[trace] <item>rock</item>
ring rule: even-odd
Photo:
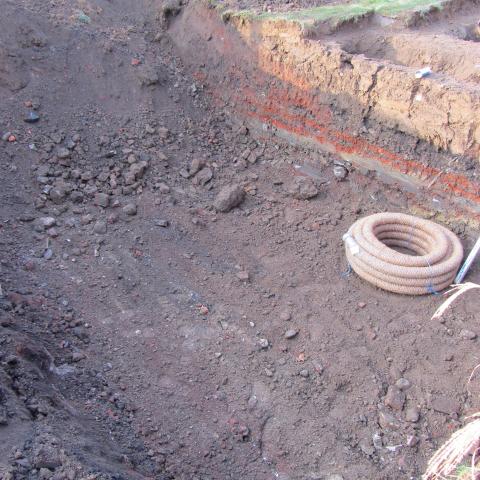
[[[453,414],[457,414],[461,411],[461,406],[459,402],[454,399],[444,396],[440,396],[433,399],[431,403],[432,408],[436,411],[442,413],[449,415]]]
[[[140,82],[142,86],[150,86],[155,85],[159,82],[159,78],[158,74],[154,68],[150,66],[143,66],[138,69],[137,72]]]
[[[66,159],[70,158],[71,154],[70,150],[64,147],[60,147],[57,151],[57,157],[61,159]]]
[[[159,227],[165,228],[169,226],[169,221],[164,219],[160,219],[155,221],[155,225]]]
[[[236,184],[232,184],[224,187],[220,191],[214,201],[213,206],[217,211],[226,213],[227,212],[241,204],[245,197],[245,193],[243,189],[240,185]]]
[[[94,204],[101,207],[106,208],[108,207],[110,202],[110,196],[104,193],[96,193],[94,199]]]
[[[90,214],[86,214],[81,216],[80,221],[81,225],[87,225],[93,221],[93,216]]]
[[[30,222],[34,220],[35,219],[34,215],[26,213],[22,214],[17,218],[22,222]]]
[[[135,175],[133,172],[128,172],[124,174],[124,177],[125,185],[132,185],[134,184],[136,180]]]
[[[407,438],[406,444],[408,447],[412,447],[416,446],[419,442],[419,438],[417,436],[413,435],[408,435]]]
[[[62,463],[60,456],[60,452],[55,448],[49,445],[41,445],[34,450],[33,461],[33,466],[36,468],[43,468],[54,469],[60,466]]]
[[[148,163],[145,161],[141,161],[143,162],[136,163],[130,166],[129,174],[131,177],[132,175],[134,180],[140,180],[144,175],[148,167]]]
[[[164,194],[168,194],[170,191],[170,187],[166,184],[162,182],[156,185],[160,193]]]
[[[297,199],[303,200],[307,200],[313,198],[318,195],[318,190],[313,180],[307,177],[302,177],[298,176],[294,178],[292,183],[289,187],[288,192],[291,196]]]
[[[403,378],[399,378],[396,382],[395,385],[397,388],[403,391],[404,391],[408,390],[411,386],[411,382],[407,379]]]
[[[192,176],[198,173],[205,165],[205,161],[204,159],[194,158],[191,163],[189,170],[189,174]]]
[[[50,260],[53,256],[53,250],[51,248],[47,248],[44,252],[43,254],[43,258],[47,260]]]
[[[197,173],[193,179],[193,183],[196,185],[203,186],[207,184],[213,177],[213,173],[212,169],[208,168],[204,168]]]
[[[462,329],[460,333],[461,338],[465,339],[466,340],[473,340],[477,338],[477,334],[474,332],[470,330],[464,329]]]
[[[400,428],[401,425],[399,421],[395,416],[384,410],[380,410],[378,420],[379,424],[382,429],[392,430],[396,430]]]
[[[107,222],[110,224],[113,224],[117,222],[119,217],[118,218],[118,214],[114,212],[114,213],[109,214],[107,218]]]
[[[58,187],[53,187],[49,192],[49,197],[52,202],[56,204],[60,204],[64,202],[66,198],[67,193],[64,188]]]
[[[81,352],[77,351],[75,352],[73,352],[71,356],[71,361],[75,363],[80,361],[85,358],[85,354]]]
[[[372,456],[375,452],[375,449],[373,445],[371,440],[369,438],[365,438],[359,441],[359,447],[364,454],[368,456]]]
[[[39,121],[40,120],[40,116],[34,111],[30,111],[24,118],[24,121],[27,123],[35,123]]]
[[[83,341],[87,341],[88,339],[88,333],[86,329],[84,327],[80,326],[77,326],[72,329],[72,333],[78,338]]]
[[[347,177],[348,173],[348,171],[346,167],[342,165],[336,164],[333,168],[333,172],[336,179],[340,181],[345,179]]]
[[[107,231],[107,222],[102,220],[98,220],[94,225],[93,229],[94,233],[99,234],[105,234]]]
[[[158,134],[161,139],[167,139],[170,133],[169,129],[165,127],[159,127],[158,130]]]
[[[376,449],[378,450],[383,448],[383,442],[382,437],[379,432],[375,432],[372,436],[372,441],[375,448]]]
[[[179,175],[184,178],[187,179],[191,177],[191,175],[189,171],[186,169],[184,168],[179,171]]]
[[[133,216],[137,214],[137,206],[133,203],[129,203],[125,205],[122,210],[126,215]]]
[[[267,349],[269,347],[269,343],[268,339],[264,338],[260,338],[258,342],[261,348],[263,349]]]
[[[288,339],[292,339],[296,337],[297,336],[299,332],[297,329],[293,328],[287,330],[284,335],[284,338]]]
[[[305,369],[302,369],[299,373],[299,375],[303,377],[304,378],[308,378],[310,374],[309,370]]]
[[[70,201],[71,199],[72,203],[82,203],[84,199],[84,197],[83,193],[77,190],[74,191],[70,193]]]
[[[404,392],[403,392],[395,386],[391,385],[388,389],[384,402],[388,406],[395,410],[399,411],[403,409],[406,397]]]
[[[287,321],[291,320],[291,312],[287,310],[285,310],[280,313],[280,320],[283,321]]]
[[[35,223],[35,230],[40,231],[40,232],[52,227],[56,225],[56,219],[52,217],[40,217]]]
[[[414,406],[407,408],[405,419],[409,422],[414,423],[418,422],[418,421],[420,417],[420,413],[419,409],[415,406]]]
[[[254,395],[252,395],[249,399],[247,404],[249,409],[250,410],[254,410],[258,402],[257,397]]]

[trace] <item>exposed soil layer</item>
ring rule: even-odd
[[[47,2],[36,0],[5,2],[0,20],[0,169],[2,174],[0,239],[2,246],[0,304],[0,477],[7,479],[228,479],[337,480],[418,478],[433,450],[479,406],[479,378],[466,382],[477,363],[479,298],[470,293],[440,323],[429,318],[442,299],[436,295],[414,298],[392,295],[363,282],[347,269],[341,237],[358,217],[385,210],[427,214],[418,208],[421,192],[408,192],[347,166],[340,181],[332,169],[339,155],[283,140],[266,120],[263,133],[250,128],[237,113],[255,111],[250,101],[265,90],[226,96],[230,89],[219,88],[215,97],[203,75],[192,76],[184,65],[190,33],[180,29],[179,20],[166,31],[165,14],[177,9],[148,1]],[[225,58],[211,54],[208,73],[240,87],[235,71],[224,79]],[[472,244],[472,231],[444,211],[435,220],[447,219],[468,250]],[[272,84],[270,105],[282,107],[282,84]],[[296,105],[312,105],[310,93],[297,88]],[[389,137],[398,146],[413,138],[401,134]],[[469,280],[480,282],[480,267],[474,266]],[[417,146],[430,162],[430,146]],[[222,46],[235,54],[242,44]],[[212,28],[212,42],[222,33]],[[452,159],[444,153],[435,162]]]
[[[477,107],[479,101],[475,60],[476,44],[434,34],[431,27],[424,33],[416,31],[408,33],[397,24],[384,26],[371,17],[364,26],[349,27],[327,35],[292,21],[263,20],[234,16],[225,24],[217,11],[196,2],[172,26],[175,41],[189,62],[197,67],[196,75],[220,101],[236,108],[237,112],[263,128],[274,128],[296,142],[312,142],[324,150],[335,153],[345,160],[427,189],[428,194],[447,198],[447,203],[458,203],[460,208],[466,203],[478,214],[480,195],[478,180]],[[428,61],[432,64],[433,73],[422,79],[415,78],[416,71]],[[448,55],[453,51],[466,53],[459,56]],[[454,14],[464,19],[462,11]]]

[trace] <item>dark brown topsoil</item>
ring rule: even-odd
[[[0,336],[0,475],[3,479],[118,479],[122,478],[229,479],[381,479],[418,478],[435,448],[480,406],[478,378],[466,382],[478,361],[478,296],[467,294],[441,322],[429,320],[442,298],[434,295],[421,298],[402,297],[374,289],[346,269],[341,236],[359,216],[385,210],[408,211],[409,203],[400,190],[382,185],[353,171],[340,183],[333,177],[332,158],[284,144],[276,138],[260,138],[222,110],[210,106],[201,85],[186,74],[163,28],[161,2],[117,0],[71,1],[18,0],[3,3],[0,24],[0,167],[2,175],[0,240],[2,245]],[[294,164],[317,165],[301,183],[318,181],[318,195],[308,201],[291,194]],[[238,184],[247,192],[238,207],[219,214],[211,207],[221,187]],[[460,225],[455,227],[467,247],[471,244]],[[469,279],[480,282],[480,269],[475,267]]]

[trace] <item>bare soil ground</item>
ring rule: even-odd
[[[402,297],[374,289],[347,270],[341,237],[355,219],[380,210],[409,211],[409,201],[397,187],[387,187],[352,170],[340,183],[333,174],[333,158],[256,135],[225,111],[211,105],[199,85],[184,70],[161,20],[162,3],[144,0],[55,1],[23,0],[3,3],[0,21],[1,240],[0,403],[0,477],[7,479],[95,479],[146,478],[203,479],[377,479],[418,478],[433,450],[469,415],[480,408],[478,379],[466,380],[478,362],[478,296],[468,295],[440,323],[429,319],[441,300],[437,295],[421,298]],[[247,192],[239,206],[223,213],[212,208],[219,190],[234,183]],[[468,248],[472,240],[461,224],[454,227]],[[475,267],[469,279],[480,282],[480,268]],[[293,165],[303,165],[305,177]]]

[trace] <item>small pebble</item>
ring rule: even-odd
[[[473,340],[477,338],[477,334],[471,330],[463,329],[460,333],[461,338],[468,340]]]
[[[35,123],[39,121],[40,117],[36,112],[32,111],[30,111],[23,120],[27,123]]]
[[[126,215],[133,216],[137,214],[137,207],[134,203],[130,203],[126,205],[125,205],[122,210]]]
[[[297,329],[293,328],[291,329],[289,329],[285,332],[284,337],[287,339],[292,339],[297,336],[299,332]]]
[[[397,388],[403,391],[408,390],[411,386],[411,382],[407,379],[403,378],[399,378],[396,382],[395,384]]]

